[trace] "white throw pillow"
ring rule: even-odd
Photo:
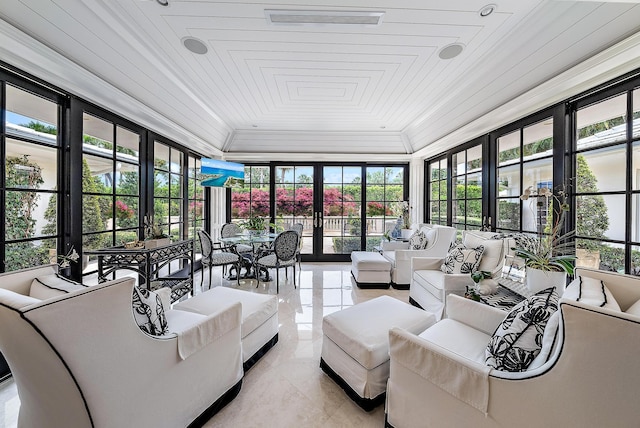
[[[499,264],[503,262],[504,256],[504,241],[501,239],[496,239],[478,235],[471,231],[465,231],[463,239],[463,244],[467,247],[473,247],[484,246],[484,252],[478,269],[482,271],[486,271],[490,272],[494,271]]]
[[[144,288],[136,286],[133,289],[133,294],[132,303],[134,318],[142,331],[153,336],[160,336],[168,333],[168,327],[161,298],[157,293]]]
[[[481,246],[474,248],[467,248],[462,245],[456,245],[450,249],[441,266],[441,271],[448,274],[469,274],[477,270],[485,248]]]
[[[425,248],[427,244],[427,238],[425,234],[421,231],[415,231],[409,239],[409,249],[414,250],[421,250]]]
[[[44,300],[62,295],[82,289],[88,286],[78,283],[58,274],[50,274],[37,277],[32,281],[30,289],[29,296],[37,299]]]
[[[537,293],[514,306],[504,320],[497,328],[489,342],[485,354],[485,361],[488,366],[504,371],[517,372],[526,370],[540,352],[546,325],[551,317],[558,310],[558,296],[554,286]]]
[[[613,310],[621,311],[621,308],[603,281],[594,278],[586,277],[576,277],[567,287],[562,297],[586,304],[598,307],[602,307]]]

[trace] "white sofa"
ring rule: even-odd
[[[392,284],[395,288],[408,289],[411,279],[411,261],[413,257],[431,257],[442,258],[446,255],[450,245],[455,239],[456,233],[456,229],[452,227],[428,224],[420,224],[417,229],[423,232],[427,238],[427,246],[421,250],[414,250],[409,248],[409,243],[400,241],[384,241],[381,243],[382,251],[382,255],[392,264]]]
[[[640,299],[640,278],[608,272],[578,269],[575,274],[584,278],[593,278],[604,281],[621,310],[601,308],[570,299],[566,292],[559,302],[560,319],[557,332],[542,340],[549,345],[549,357],[523,372],[506,372],[490,368],[484,364],[484,351],[490,337],[505,316],[503,311],[453,295],[449,296],[448,318],[437,323],[418,336],[397,328],[390,331],[390,377],[387,389],[387,418],[389,425],[396,428],[415,427],[566,427],[624,427],[639,426],[640,408],[635,400],[640,390],[640,374],[635,359],[640,353],[640,316],[625,312]]]
[[[241,307],[239,303],[231,304],[210,317],[178,310],[167,310],[166,315],[170,333],[160,337],[153,337],[143,333],[134,320],[132,308],[133,278],[120,279],[39,301],[29,295],[32,279],[56,272],[55,264],[0,275],[0,350],[11,368],[21,403],[17,425],[22,428],[56,427],[73,428],[98,427],[182,427],[200,425],[238,393],[242,384]],[[207,340],[187,346],[191,354],[185,357],[180,341],[192,332],[208,331],[215,333]]]
[[[446,316],[446,296],[451,293],[463,296],[466,290],[466,286],[473,283],[469,274],[446,274],[441,269],[446,253],[438,257],[413,257],[411,263],[411,280],[409,296],[410,303],[415,305],[435,314],[438,320]],[[469,248],[474,248],[481,244],[485,247],[478,270],[489,272],[493,276],[500,275],[504,262],[504,256],[510,242],[508,239],[498,238],[496,232],[466,231],[462,234],[462,244]]]

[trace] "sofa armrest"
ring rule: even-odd
[[[507,312],[497,308],[456,295],[452,294],[447,296],[447,317],[455,320],[482,331],[491,336],[499,324],[503,321],[507,314]]]
[[[394,365],[399,364],[417,375],[415,382],[425,381],[433,384],[462,401],[485,413],[487,412],[489,396],[489,383],[488,376],[491,368],[485,365],[465,358],[402,329],[396,327],[389,331],[391,371],[391,377],[393,377]]]
[[[408,242],[398,241],[387,241],[383,239],[381,242],[381,247],[383,251],[405,250],[409,250],[409,244]]]
[[[241,324],[241,319],[242,307],[240,302],[231,303],[219,311],[206,317],[200,321],[187,326],[182,325],[180,331],[173,331],[177,334],[178,340],[178,353],[183,360],[207,346],[230,332]]]
[[[411,257],[411,271],[422,270],[439,270],[441,265],[444,262],[444,258],[436,257]]]

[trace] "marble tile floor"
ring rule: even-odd
[[[357,287],[350,273],[350,263],[303,263],[302,272],[298,271],[298,288],[294,289],[291,274],[287,280],[281,271],[279,301],[279,342],[245,375],[240,393],[234,400],[204,425],[208,428],[219,427],[262,427],[266,425],[282,428],[293,427],[384,427],[384,405],[366,413],[351,401],[340,387],[327,377],[319,367],[322,339],[322,319],[325,315],[382,295],[388,295],[408,302],[408,292],[390,288],[386,290],[364,290]],[[19,402],[13,380],[0,384],[0,427],[15,427]],[[256,288],[256,280],[243,280],[239,288],[253,292],[276,294],[275,282],[262,283]],[[219,267],[213,273],[212,286],[236,287],[236,283],[221,278]],[[200,292],[200,273],[195,277],[196,293]],[[208,281],[205,273],[205,289]]]

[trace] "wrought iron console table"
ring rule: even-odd
[[[148,289],[153,290],[168,286],[172,291],[172,301],[176,301],[183,296],[193,291],[193,240],[184,240],[164,246],[153,248],[126,248],[122,246],[86,251],[86,255],[96,255],[98,259],[98,281],[103,282],[109,280],[109,276],[117,270],[124,269],[137,272],[139,276],[139,285],[145,285]],[[180,261],[180,270],[170,273],[169,264],[176,261]]]

